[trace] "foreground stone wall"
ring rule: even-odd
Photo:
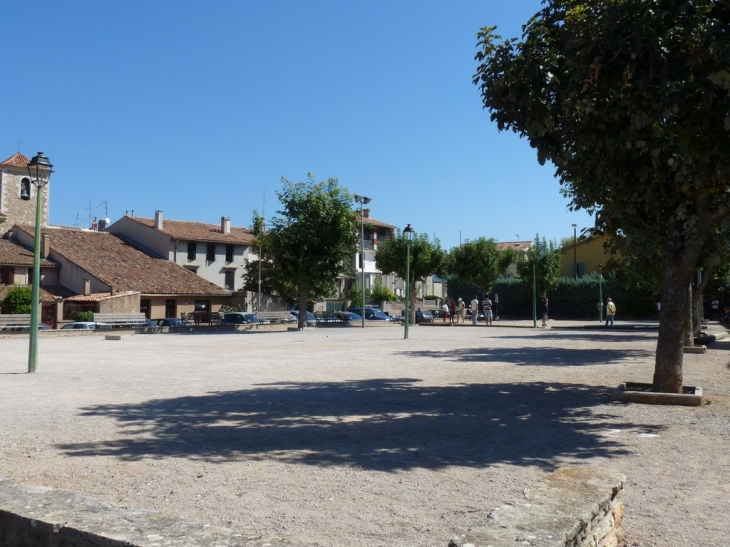
[[[562,468],[544,478],[538,485],[525,491],[525,498],[494,510],[483,523],[469,530],[466,534],[453,538],[448,547],[514,547],[518,546],[563,547],[615,547],[622,544],[624,537],[621,521],[624,513],[624,507],[620,499],[626,477],[613,469],[598,467],[586,468]]]
[[[0,547],[214,547],[293,547],[300,545],[282,538],[247,537],[227,529],[194,522],[184,521],[174,517],[150,511],[122,509],[88,497],[44,487],[23,485],[4,479],[0,479]]]

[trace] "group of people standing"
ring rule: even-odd
[[[448,302],[444,302],[442,306],[442,319],[444,324],[449,322],[452,324],[465,323],[467,309],[470,312],[472,324],[477,325],[480,307],[480,303],[476,294],[468,307],[460,296],[456,302],[453,298]],[[484,315],[486,325],[491,326],[495,315],[492,310],[493,304],[488,293],[481,303],[481,309]]]

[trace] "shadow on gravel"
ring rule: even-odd
[[[567,329],[556,329],[547,330],[540,333],[539,339],[558,340],[564,341],[568,343],[572,340],[576,341],[615,342],[632,342],[651,341],[652,337],[645,334],[639,334],[634,331],[629,333],[607,332],[593,333]],[[505,335],[490,337],[497,339],[519,339],[536,340],[535,335]],[[652,339],[656,340],[656,332]]]
[[[612,365],[624,361],[635,361],[641,359],[653,359],[655,355],[653,351],[621,349],[597,349],[541,347],[497,348],[469,348],[445,351],[418,351],[404,352],[405,355],[441,359],[450,362],[493,362],[508,363],[513,365],[544,366],[575,366],[598,365]]]
[[[563,457],[580,458],[609,457],[626,453],[619,439],[604,434],[614,428],[655,434],[659,428],[614,421],[611,415],[594,413],[593,406],[610,402],[610,390],[577,384],[539,383],[454,385],[443,387],[423,387],[417,379],[376,379],[336,383],[278,383],[261,385],[254,389],[150,401],[142,404],[104,405],[86,408],[80,417],[105,417],[120,422],[118,438],[57,446],[69,456],[111,456],[126,460],[178,457],[217,462],[258,459],[322,466],[345,465],[387,472],[417,468],[436,469],[452,466],[480,467],[502,463],[557,467]]]

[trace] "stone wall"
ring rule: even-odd
[[[517,546],[564,547],[615,547],[622,544],[624,537],[621,521],[624,513],[623,503],[619,500],[626,479],[624,475],[612,469],[601,467],[562,468],[547,476],[534,487],[525,491],[524,498],[494,510],[483,523],[452,539],[448,547],[513,547]]]
[[[305,547],[284,538],[247,537],[227,529],[196,522],[191,522],[154,512],[119,508],[88,497],[44,487],[23,485],[4,479],[0,479],[0,547],[145,547],[265,547]]]

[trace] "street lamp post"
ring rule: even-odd
[[[603,264],[598,264],[599,272],[599,301],[598,305],[599,317],[599,322],[603,322],[603,316],[602,311],[603,311],[602,288],[602,278],[603,280],[602,274]]]
[[[31,314],[29,348],[28,373],[35,373],[37,364],[37,348],[39,317],[40,283],[40,256],[41,236],[42,202],[43,189],[48,183],[50,176],[53,171],[51,162],[41,151],[29,161],[27,168],[31,182],[36,188],[36,212],[34,242],[34,250],[32,284],[31,305]]]
[[[362,286],[361,288],[362,294],[361,310],[362,316],[362,328],[365,328],[365,272],[364,249],[364,228],[363,205],[368,204],[371,200],[371,198],[355,194],[354,197],[355,201],[360,204],[361,230],[361,237],[360,256],[362,276],[361,282]]]
[[[577,280],[577,236],[576,227],[578,226],[574,223],[572,226],[574,230],[574,243],[573,247],[574,247],[573,267],[573,271],[574,279]]]
[[[410,252],[411,242],[413,238],[414,231],[409,223],[403,231],[403,234],[406,239],[407,245],[406,276],[405,280],[406,284],[406,290],[405,292],[406,296],[404,330],[404,339],[408,339],[408,331],[410,316]]]

